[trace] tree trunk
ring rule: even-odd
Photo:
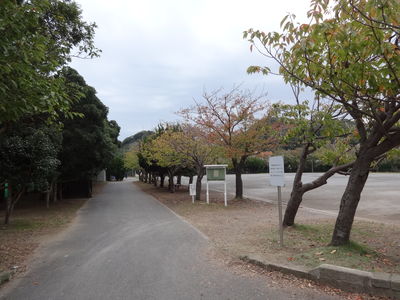
[[[181,185],[181,177],[183,176],[180,175],[178,176],[177,177],[177,185]]]
[[[15,204],[17,203],[25,191],[25,189],[19,192],[13,197],[11,192],[11,188],[9,188],[10,192],[10,196],[6,199],[6,208],[5,215],[4,224],[7,225],[9,224],[10,218],[13,212]]]
[[[342,197],[338,216],[336,222],[330,245],[337,246],[348,244],[350,240],[350,234],[356,211],[360,198],[361,193],[363,189],[369,174],[370,165],[372,160],[363,155],[359,155],[354,164],[346,188]]]
[[[198,174],[196,181],[196,191],[195,200],[201,200],[201,196],[202,182],[203,174],[199,175]]]
[[[311,190],[315,189],[323,185],[327,184],[327,180],[335,174],[340,171],[346,170],[352,166],[354,162],[349,163],[337,166],[334,166],[324,173],[319,177],[313,181],[308,183],[302,184],[302,176],[306,166],[306,162],[308,155],[314,151],[312,149],[310,152],[310,144],[306,144],[303,148],[299,163],[293,183],[293,187],[285,212],[283,223],[284,226],[291,226],[293,225],[300,205],[303,199],[303,195],[307,192]]]
[[[164,187],[164,184],[165,176],[166,175],[162,174],[160,176],[160,187]]]
[[[304,193],[301,188],[296,190],[294,187],[291,193],[290,199],[288,203],[286,208],[283,222],[283,226],[290,226],[294,225],[294,221],[300,205],[302,201]]]
[[[63,187],[62,183],[59,183],[58,194],[59,194],[58,199],[62,201],[63,199]]]
[[[63,199],[63,193],[62,195],[63,191],[63,188],[62,183],[59,183],[58,192],[58,199],[62,201]]]
[[[196,167],[197,174],[196,185],[196,192],[195,199],[199,201],[200,199],[201,201],[201,196],[202,180],[203,176],[204,178],[205,171],[204,167],[201,165]]]
[[[49,208],[50,198],[51,192],[52,192],[50,188],[48,191],[47,189],[45,196],[46,202],[46,206],[47,210]]]
[[[88,180],[87,185],[87,198],[91,198],[92,196],[92,181],[90,180]]]
[[[243,187],[242,176],[241,171],[235,171],[236,187],[236,198],[239,199],[243,199]]]
[[[236,199],[243,199],[243,183],[241,175],[242,175],[242,171],[245,160],[246,159],[242,157],[239,163],[237,160],[238,159],[232,158],[232,163],[234,168],[235,176],[235,181],[236,195]]]
[[[144,171],[143,174],[143,182],[146,183],[147,183],[147,171]]]
[[[57,194],[58,196],[57,191],[57,186],[58,186],[57,182],[53,182],[53,194],[52,199],[53,197],[53,203],[56,203],[58,199],[56,198],[58,197]]]
[[[157,187],[157,177],[155,173],[154,172],[153,178],[153,182],[155,187]]]
[[[168,177],[169,175],[169,189],[171,193],[174,193],[175,192],[174,177],[171,172],[170,174],[169,172]]]
[[[306,159],[309,154],[309,150],[310,144],[303,145],[302,153],[300,157],[299,163],[293,183],[291,194],[285,212],[283,223],[284,226],[292,226],[294,223],[295,217],[297,213],[299,207],[301,203],[304,192],[302,188],[302,177],[306,164]]]

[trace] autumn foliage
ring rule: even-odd
[[[273,133],[277,132],[275,127],[280,123],[272,121],[272,117],[269,113],[269,108],[264,99],[264,95],[256,95],[250,91],[244,91],[236,87],[227,92],[220,90],[210,93],[204,92],[202,102],[196,102],[194,106],[180,111],[179,114],[185,118],[185,120],[202,128],[205,137],[208,142],[219,146],[223,149],[225,156],[231,160],[236,177],[236,198],[243,198],[243,186],[241,177],[246,159],[250,156],[259,154],[265,151],[270,150],[276,146],[277,138]]]

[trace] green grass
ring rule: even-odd
[[[326,263],[330,264],[339,265],[352,268],[360,268],[373,270],[372,261],[378,256],[375,252],[366,248],[366,246],[360,245],[354,242],[349,242],[351,244],[339,247],[326,246],[316,247],[302,252],[294,256],[294,260],[303,264],[310,267],[315,267],[322,263]]]
[[[33,230],[41,228],[44,225],[43,222],[39,221],[24,219],[20,219],[14,218],[16,219],[12,219],[10,223],[7,227],[7,230],[10,231],[16,231]]]
[[[333,229],[333,224],[327,223],[322,224],[315,224],[311,225],[297,224],[290,228],[287,228],[284,232],[284,251],[283,255],[287,256],[288,260],[296,264],[313,268],[323,263],[339,265],[345,267],[362,269],[371,271],[375,270],[376,261],[380,257],[378,253],[365,244],[352,241],[348,244],[340,247],[329,246]],[[277,242],[278,234],[275,229],[267,235],[267,239],[271,242],[272,247],[278,250],[278,246]],[[352,234],[358,237],[370,236],[372,234],[362,228],[354,228]]]

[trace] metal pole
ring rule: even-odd
[[[282,221],[283,223],[282,216],[282,203],[281,192],[281,188],[282,187],[278,186],[278,202],[279,220],[279,227],[280,243],[280,247],[283,247],[283,226]]]
[[[227,205],[227,188],[226,183],[226,179],[225,177],[224,186],[224,203],[226,207]]]
[[[192,194],[192,202],[194,205],[194,196]]]

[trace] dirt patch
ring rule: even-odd
[[[67,227],[75,217],[78,210],[88,199],[64,199],[55,203],[51,203],[50,208],[46,209],[44,201],[23,201],[18,204],[11,218],[9,226],[0,225],[0,273],[3,271],[12,271],[16,273],[23,273],[26,269],[28,259],[39,245]],[[94,185],[94,194],[102,189],[105,184],[101,183]],[[3,211],[0,211],[0,216],[3,217]],[[0,222],[4,221],[1,217]]]
[[[278,243],[278,214],[276,206],[268,203],[246,199],[241,201],[230,200],[225,208],[223,204],[223,194],[215,192],[210,193],[210,205],[205,204],[205,195],[202,196],[203,201],[196,201],[193,205],[186,187],[182,186],[177,192],[172,194],[165,189],[157,188],[152,185],[136,182],[138,186],[146,192],[152,195],[188,221],[209,237],[215,249],[213,256],[223,260],[225,265],[233,266],[235,270],[251,270],[249,273],[262,271],[237,260],[239,256],[254,254],[268,261],[288,265],[314,267],[322,263],[333,264],[370,271],[400,273],[400,226],[390,225],[371,222],[355,221],[352,233],[352,244],[347,247],[326,247],[330,239],[335,220],[332,216],[300,209],[296,221],[299,225],[286,229],[284,235],[285,248],[281,249]],[[344,293],[325,287],[319,287],[330,293],[339,294],[350,299],[381,299],[377,298]],[[298,287],[316,287],[315,283],[299,279],[289,276],[291,282],[296,282]],[[268,272],[272,277],[284,280],[288,275],[276,275],[276,272]]]

